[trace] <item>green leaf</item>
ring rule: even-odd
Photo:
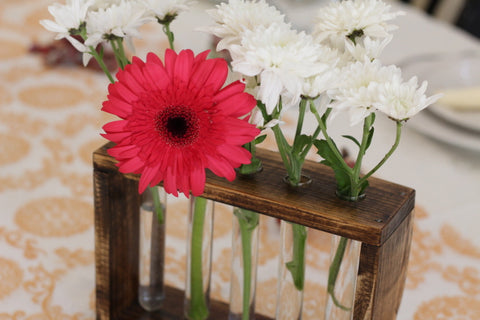
[[[317,154],[319,154],[322,158],[328,162],[328,163],[333,164],[337,161],[338,161],[336,156],[335,155],[335,151],[330,148],[330,146],[326,140],[316,140],[315,139],[314,144],[317,149]],[[338,150],[338,149],[334,143],[334,147]]]
[[[371,144],[372,140],[373,140],[374,132],[374,127],[371,127],[371,129],[369,131],[367,140],[366,145],[365,152],[368,149]]]
[[[310,145],[311,141],[312,138],[310,136],[303,134],[295,138],[294,144],[293,146],[292,153],[296,155],[301,154],[305,148],[306,147],[309,145]]]
[[[262,103],[261,100],[257,100],[257,107],[261,112],[264,119],[264,123],[267,123],[272,120],[272,116],[268,114],[265,104]]]
[[[337,165],[336,164],[333,168],[337,185],[337,189],[342,190],[346,189],[350,189],[351,183],[350,175],[341,167]]]
[[[343,135],[341,136],[352,141],[360,148],[360,144],[358,140],[354,137],[349,135]]]
[[[314,143],[317,149],[317,153],[324,159],[321,163],[331,167],[334,171],[338,189],[342,190],[350,187],[351,182],[350,177],[350,172],[346,171],[342,165],[337,158],[334,151],[330,147],[326,140],[316,140]],[[338,153],[338,149],[334,143],[334,147],[337,148]]]
[[[371,125],[373,128],[374,121],[375,123],[376,116],[377,115],[373,112],[370,114],[371,118]]]
[[[261,143],[266,139],[267,135],[266,134],[264,135],[258,136],[254,141],[254,142],[256,145]]]

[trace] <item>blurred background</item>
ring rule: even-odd
[[[93,320],[95,316],[95,280],[92,174],[91,153],[106,142],[100,136],[102,124],[114,119],[99,110],[105,99],[108,81],[95,65],[83,69],[80,55],[64,41],[53,41],[54,35],[42,28],[37,21],[51,18],[47,9],[53,0],[0,0],[0,320]],[[462,100],[478,102],[470,111],[439,107],[407,122],[399,149],[386,165],[377,173],[377,177],[415,188],[417,192],[415,229],[406,288],[398,320],[465,319],[480,320],[480,206],[478,200],[480,189],[480,101],[462,93]],[[393,10],[402,10],[407,13],[393,22],[400,27],[381,58],[385,64],[393,63],[403,67],[406,75],[415,75],[432,83],[431,90],[477,88],[480,84],[480,0],[392,1]],[[311,230],[309,241],[304,319],[319,319],[321,302],[325,297],[325,277],[329,254],[329,235]],[[278,252],[278,222],[262,217],[257,311],[273,315],[275,300],[276,256]],[[186,218],[187,210],[184,198],[170,199],[168,222],[176,228],[167,228],[167,275],[169,284],[182,287],[184,282]],[[216,209],[212,296],[218,299],[228,300],[232,210],[220,204]],[[191,48],[197,52],[212,48],[214,40],[194,29],[211,23],[204,10],[213,8],[215,1],[201,0],[172,23],[178,49]],[[309,29],[316,11],[327,0],[275,0],[276,4],[298,28]],[[371,168],[392,144],[394,136],[391,120],[378,117],[376,124],[376,134],[364,166]],[[159,26],[147,25],[142,30],[142,39],[135,42],[137,55],[144,57],[150,50],[162,54],[168,43]],[[333,130],[336,135],[358,133],[358,128],[348,128],[340,117]],[[263,147],[275,149],[274,140],[269,136]],[[286,115],[285,126],[293,130],[293,117]],[[351,149],[352,145],[345,143],[342,148]]]

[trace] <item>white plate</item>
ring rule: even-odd
[[[480,86],[480,52],[464,52],[457,54],[435,55],[428,55],[412,58],[400,65],[405,79],[409,79],[412,76],[416,75],[420,81],[427,80],[429,85],[427,93],[429,95],[440,92],[444,90],[468,88]],[[477,111],[462,111],[445,106],[438,103],[429,107],[428,111],[435,115],[439,120],[443,120],[459,127],[478,133],[480,138],[480,101],[478,101],[479,106]]]
[[[480,152],[480,135],[476,133],[465,130],[459,130],[455,127],[448,124],[431,115],[432,114],[425,111],[422,111],[407,122],[406,126],[431,138],[438,141],[462,148],[478,152]]]
[[[434,54],[414,57],[400,64],[405,81],[416,74],[420,82],[427,79],[429,85],[426,94],[431,95],[446,89],[468,88],[480,85],[480,52],[470,52],[455,54],[440,55]],[[413,129],[434,139],[459,147],[476,151],[480,151],[480,106],[478,111],[461,111],[437,104],[429,107],[412,118],[407,124]]]

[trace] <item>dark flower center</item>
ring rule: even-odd
[[[173,137],[180,138],[184,137],[188,130],[188,123],[186,119],[182,117],[170,117],[172,118],[168,118],[166,126],[167,130],[170,132]]]
[[[361,29],[357,29],[353,31],[346,37],[349,38],[355,45],[356,43],[356,39],[364,36],[364,31]]]
[[[157,114],[155,121],[155,127],[158,133],[163,137],[164,137],[167,143],[174,146],[184,146],[194,143],[199,133],[199,120],[195,112],[191,108],[183,106],[170,106],[167,107]]]

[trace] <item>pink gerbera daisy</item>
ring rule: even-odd
[[[118,81],[109,86],[108,100],[104,102],[102,110],[118,116],[123,120],[111,122],[104,126],[104,137],[117,144],[107,152],[117,159],[120,172],[140,174],[139,192],[143,192],[147,187],[156,185],[162,181],[166,191],[177,196],[179,191],[188,196],[190,192],[195,196],[203,194],[205,182],[205,168],[210,169],[214,173],[231,181],[236,178],[234,168],[250,163],[251,154],[241,146],[253,140],[259,131],[255,126],[251,125],[245,117],[256,105],[255,99],[244,91],[244,84],[238,81],[223,88],[228,72],[227,63],[222,59],[207,59],[208,50],[195,56],[191,50],[185,50],[178,53],[168,49],[165,54],[165,65],[153,52],[148,55],[145,63],[136,57],[124,70],[117,73]]]

